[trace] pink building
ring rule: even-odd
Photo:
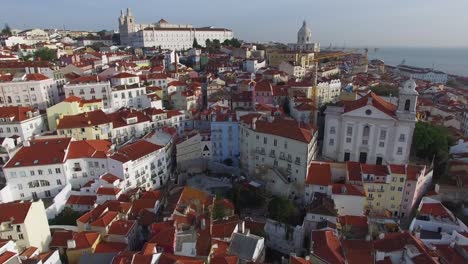
[[[252,96],[253,104],[258,103],[263,104],[267,104],[271,105],[274,104],[273,90],[270,82],[266,80],[262,80],[258,82],[257,82],[255,86],[253,87]]]

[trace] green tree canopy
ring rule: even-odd
[[[295,219],[298,214],[298,210],[297,209],[291,200],[281,197],[275,197],[269,202],[268,207],[268,217],[282,223],[290,223],[292,219]]]
[[[413,149],[413,153],[419,158],[426,160],[431,160],[434,158],[438,160],[446,160],[448,156],[449,145],[453,142],[453,140],[445,128],[439,126],[435,126],[429,123],[425,122],[417,122],[416,125],[413,136],[413,141],[412,145]]]
[[[198,43],[197,39],[195,38],[194,38],[192,46],[194,48],[200,48],[201,47]]]
[[[4,26],[4,27],[1,32],[2,36],[3,35],[11,36],[12,34],[10,26],[6,23]]]
[[[65,207],[60,214],[59,214],[53,219],[49,220],[49,224],[52,225],[72,225],[76,226],[76,220],[83,214],[78,212],[77,212],[72,209],[69,207]]]
[[[57,59],[57,56],[55,51],[48,48],[43,48],[38,50],[34,53],[34,57],[37,59],[39,58],[44,61],[52,61]]]
[[[226,216],[225,209],[222,203],[220,203],[216,202],[222,199],[218,196],[216,196],[213,206],[211,214],[212,214],[212,220],[220,220],[224,218]]]

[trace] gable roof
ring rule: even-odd
[[[366,106],[369,102],[369,100],[371,101],[371,105],[386,114],[392,117],[396,117],[396,111],[397,107],[393,104],[386,101],[382,98],[374,93],[375,92],[371,92],[357,100],[353,101],[343,101],[339,102],[344,106],[344,112],[347,113]]]
[[[106,153],[110,150],[111,142],[106,140],[84,140],[80,141],[74,141],[70,142],[70,145],[67,154],[67,159],[74,159],[87,157],[88,158],[107,158]]]
[[[5,118],[9,119],[9,118],[13,117],[13,122],[19,122],[24,121],[28,119],[30,119],[30,117],[28,117],[28,112],[34,112],[35,110],[36,109],[30,107],[16,106],[3,106],[5,107],[0,107],[0,118]]]
[[[12,224],[19,224],[24,223],[25,218],[26,218],[30,208],[32,204],[31,202],[11,202],[9,203],[0,203],[0,213],[0,223],[12,221]]]
[[[71,115],[65,116],[61,119],[59,121],[57,125],[57,129],[64,129],[79,128],[95,126],[104,124],[111,123],[111,119],[101,110],[94,110],[96,111],[87,112],[75,115]]]
[[[325,230],[327,231],[312,231],[312,238],[313,244],[312,246],[313,250],[313,254],[324,260],[329,263],[345,263],[342,248],[340,242],[334,233],[331,231]]]
[[[308,125],[303,123],[298,122],[293,119],[280,117],[276,117],[271,121],[258,119],[255,124],[255,131],[262,133],[274,135],[291,139],[306,143],[310,143],[313,137],[312,130],[315,130]]]
[[[117,160],[124,163],[125,162],[138,159],[144,156],[163,148],[163,146],[160,146],[149,142],[145,140],[139,140],[134,143],[127,145],[124,147],[115,152],[111,157],[112,159]]]
[[[51,139],[43,139],[31,140],[29,146],[24,146],[5,164],[4,168],[8,168],[24,166],[39,166],[51,164],[58,164],[63,162],[65,158],[65,151],[68,147],[69,143],[71,142],[71,138],[53,138]],[[42,155],[38,155],[39,152]]]

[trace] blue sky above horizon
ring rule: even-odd
[[[153,0],[16,0],[3,2],[0,12],[0,27],[7,23],[13,28],[64,28],[78,30],[118,29],[117,19],[121,10],[130,7],[137,23],[148,23],[155,22],[162,18],[174,23],[189,23],[195,26],[209,26],[226,27],[232,29],[238,38],[248,41],[268,41],[295,42],[296,33],[305,18],[312,30],[313,41],[319,41],[324,48],[331,43],[337,46],[358,46],[381,47],[387,46],[410,47],[468,47],[468,17],[466,13],[468,6],[468,0],[293,0],[280,1],[270,0],[200,0],[196,1],[184,0],[163,1]]]

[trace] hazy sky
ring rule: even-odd
[[[280,0],[110,0],[2,0],[0,12],[0,24],[9,23],[12,28],[60,28],[89,30],[118,29],[117,19],[122,8],[130,7],[137,22],[146,23],[154,22],[162,18],[174,23],[189,23],[195,26],[214,26],[231,28],[238,38],[249,41],[269,41],[294,42],[302,20],[306,19],[312,30],[313,41],[321,42],[322,46],[328,46],[331,42],[335,45],[358,46],[449,46],[468,47],[468,0]]]

